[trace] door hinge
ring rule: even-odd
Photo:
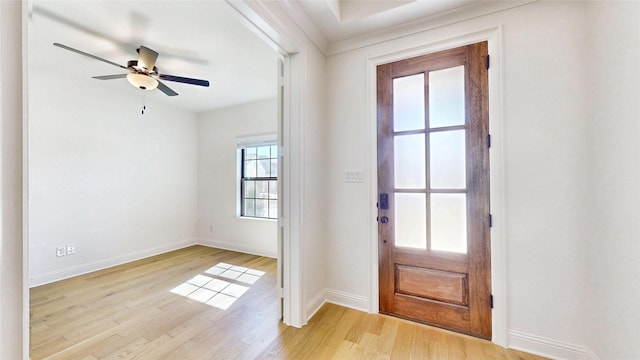
[[[490,148],[491,146],[491,136],[489,133],[487,136],[487,147]]]
[[[489,226],[491,229],[492,225],[492,216],[493,215],[489,214]]]
[[[490,67],[490,56],[487,54],[485,58],[485,67],[488,71]]]
[[[494,300],[493,295],[490,295],[490,306],[492,310],[494,307]]]

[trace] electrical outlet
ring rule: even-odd
[[[71,255],[76,253],[76,251],[75,246],[71,245],[66,247],[66,251],[67,255]]]
[[[61,257],[67,255],[67,251],[66,247],[57,247],[56,252],[57,257]]]

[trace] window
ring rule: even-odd
[[[240,149],[241,153],[240,159],[241,163],[240,192],[241,216],[246,217],[277,219],[278,199],[277,168],[278,164],[277,157],[277,146],[274,144],[246,147]]]

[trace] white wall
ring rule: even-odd
[[[236,138],[241,137],[277,133],[277,99],[270,99],[217,110],[200,114],[198,124],[198,192],[197,233],[200,242],[211,246],[272,257],[277,257],[277,221],[271,220],[241,218],[237,216],[237,159]]]
[[[326,286],[327,271],[333,266],[333,260],[326,257],[328,245],[327,230],[333,225],[328,221],[327,212],[335,206],[327,201],[331,197],[327,193],[327,173],[328,151],[326,133],[326,91],[327,87],[325,61],[324,57],[314,46],[308,46],[306,56],[306,77],[304,81],[306,85],[304,95],[307,96],[305,103],[305,111],[301,117],[302,122],[301,143],[302,147],[300,164],[303,175],[302,190],[302,227],[301,240],[302,248],[301,257],[303,286],[302,301],[304,308],[305,319],[311,317],[326,298],[332,299],[332,295]]]
[[[590,249],[589,258],[590,319],[591,326],[590,343],[595,353],[602,359],[638,359],[638,342],[640,331],[640,270],[640,204],[640,92],[637,87],[640,82],[640,71],[638,65],[640,55],[640,4],[636,2],[590,2],[588,6],[588,33],[592,43],[585,58],[589,66],[589,96],[590,154],[589,188],[592,230],[588,245]]]
[[[25,354],[23,344],[28,345],[28,340],[22,337],[28,330],[28,324],[24,321],[28,316],[23,305],[28,304],[28,295],[23,295],[25,290],[23,279],[23,239],[22,192],[23,188],[22,165],[22,92],[23,88],[22,77],[22,3],[15,1],[0,1],[0,163],[0,204],[1,208],[0,227],[0,353],[3,358],[12,359],[22,359]]]
[[[502,105],[503,130],[504,188],[491,190],[503,192],[506,217],[493,219],[504,224],[507,265],[507,324],[510,344],[539,352],[555,352],[555,356],[585,356],[586,350],[580,346],[587,344],[587,328],[588,308],[585,302],[587,284],[585,242],[588,235],[586,176],[587,172],[585,75],[586,24],[584,3],[537,2],[517,8],[331,56],[327,61],[327,202],[330,206],[327,225],[327,282],[329,288],[362,301],[360,305],[364,309],[370,299],[371,254],[367,250],[376,239],[376,234],[371,234],[371,193],[366,185],[375,185],[375,179],[368,179],[365,184],[343,183],[342,178],[345,169],[363,169],[369,175],[375,154],[370,150],[375,141],[368,129],[375,125],[375,115],[370,112],[369,86],[368,59],[417,47],[491,28],[502,27],[502,43],[493,44],[501,49],[503,67],[491,71],[503,71]]]
[[[29,228],[30,276],[32,285],[48,282],[185,246],[193,243],[195,234],[197,190],[197,119],[193,114],[164,105],[148,102],[145,114],[141,115],[142,101],[138,90],[126,87],[118,91],[101,83],[41,72],[36,65],[30,71],[29,158]],[[56,246],[75,245],[77,254],[56,258]],[[66,91],[57,91],[62,83]]]
[[[504,52],[505,74],[504,89],[506,204],[508,291],[508,327],[511,344],[541,352],[550,352],[555,349],[533,348],[536,342],[530,335],[558,341],[560,348],[586,344],[586,328],[584,320],[589,312],[585,303],[587,282],[584,241],[588,234],[586,178],[587,174],[586,141],[586,70],[584,61],[586,28],[583,3],[537,3],[516,9],[504,15]],[[520,332],[515,340],[513,331]]]

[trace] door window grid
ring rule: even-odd
[[[241,216],[255,218],[278,219],[277,206],[278,196],[277,187],[277,145],[260,146],[248,147],[241,149],[241,171],[240,188]]]
[[[425,174],[405,176],[407,183],[398,182],[397,171],[404,168],[394,161],[396,176],[396,182],[394,192],[398,196],[425,194],[426,218],[424,224],[429,235],[426,239],[426,243],[405,242],[401,240],[404,236],[396,233],[395,246],[428,250],[441,250],[462,253],[466,253],[466,240],[463,245],[451,246],[434,243],[434,237],[439,238],[443,232],[439,229],[433,230],[433,196],[440,196],[446,194],[462,196],[466,199],[466,166],[465,161],[466,134],[467,126],[464,115],[464,91],[465,81],[464,77],[465,65],[434,71],[429,71],[393,79],[393,102],[404,107],[406,111],[399,111],[394,107],[393,137],[394,147],[398,146],[398,141],[403,142],[407,138],[422,135],[424,144],[419,147],[413,146],[411,151],[422,159],[417,161],[420,165],[416,166],[416,161],[410,161],[412,170],[421,170]],[[432,178],[431,137],[435,134],[463,133],[462,155],[462,180],[458,179],[457,186],[440,186]],[[446,109],[432,110],[432,103],[442,102],[443,99],[433,95],[436,91],[424,91],[425,79],[428,83],[428,88],[435,87],[441,88],[440,92],[449,93],[444,97],[456,98],[449,107],[458,108],[457,113],[447,113]],[[405,119],[416,115],[423,119],[423,123],[418,125],[414,119],[413,126],[402,125],[408,122]],[[446,81],[453,79],[463,86],[456,88],[456,86],[446,85]],[[442,73],[446,74],[443,78],[448,78],[443,84],[441,79],[432,82],[432,76],[440,78]],[[416,211],[420,213],[420,207],[411,207],[410,213]],[[466,238],[466,226],[464,226],[462,238]],[[423,111],[426,102],[429,112]],[[402,99],[409,94],[411,99]],[[432,123],[432,117],[439,119]],[[416,222],[410,221],[415,227]]]

